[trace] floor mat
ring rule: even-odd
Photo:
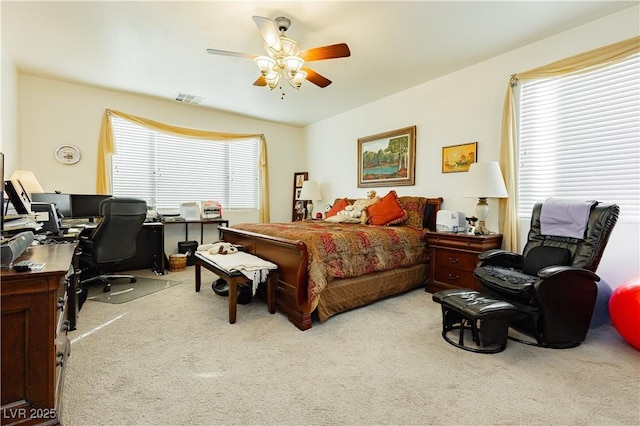
[[[176,281],[148,278],[137,278],[136,282],[132,283],[127,279],[120,279],[112,282],[110,292],[102,292],[103,286],[97,283],[88,286],[88,295],[87,300],[116,304],[120,304],[163,290],[177,285],[183,283],[180,281]]]

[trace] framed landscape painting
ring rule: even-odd
[[[477,162],[477,141],[465,144],[443,147],[442,152],[442,173],[465,172],[469,170],[471,164]]]
[[[416,125],[396,130],[360,138],[358,140],[358,187],[371,187],[415,185]]]

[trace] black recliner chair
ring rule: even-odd
[[[540,222],[543,203],[537,203],[534,207],[527,241],[522,255],[501,250],[490,250],[481,254],[473,275],[482,283],[482,293],[513,303],[519,312],[510,322],[510,327],[534,338],[535,342],[509,336],[513,340],[542,347],[568,348],[580,345],[586,337],[595,305],[598,290],[596,284],[600,279],[595,273],[610,235],[618,218],[620,208],[614,204],[596,204],[591,207],[583,238],[542,235]]]
[[[109,274],[117,264],[136,255],[136,241],[147,214],[147,206],[145,200],[112,197],[104,200],[100,204],[100,210],[102,217],[97,227],[92,230],[89,235],[79,235],[79,245],[81,252],[79,258],[81,270],[82,270],[80,287],[98,280],[104,284],[103,291],[106,292],[110,291],[111,281],[120,278],[128,278],[132,284],[137,280],[133,275],[125,275]]]

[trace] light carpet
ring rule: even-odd
[[[88,291],[87,300],[116,304],[125,303],[138,298],[181,284],[181,281],[176,281],[163,279],[136,277],[136,283],[131,283],[129,279],[119,279],[112,281],[110,292],[104,292],[102,284],[96,281],[93,285],[88,285],[87,289]]]
[[[503,352],[491,355],[466,352],[447,343],[441,337],[441,309],[422,288],[332,317],[302,333],[280,313],[270,315],[264,302],[259,299],[238,307],[237,324],[228,324],[227,298],[216,295],[209,286],[215,277],[205,270],[201,293],[194,292],[193,266],[167,277],[184,283],[124,304],[86,303],[79,315],[77,330],[69,333],[72,343],[63,391],[63,425],[218,425],[237,424],[260,425],[493,425],[639,425],[640,417],[640,353],[624,341],[608,323],[592,330],[581,347],[562,350],[537,348],[510,341]]]

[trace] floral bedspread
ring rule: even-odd
[[[378,226],[354,224],[332,223],[317,221],[302,221],[286,223],[250,223],[232,225],[233,228],[295,241],[300,240],[306,244],[309,256],[308,271],[308,301],[313,310],[317,305],[318,297],[333,279],[355,277],[374,272],[409,266],[427,261],[427,253],[424,235],[421,230],[402,226]]]

